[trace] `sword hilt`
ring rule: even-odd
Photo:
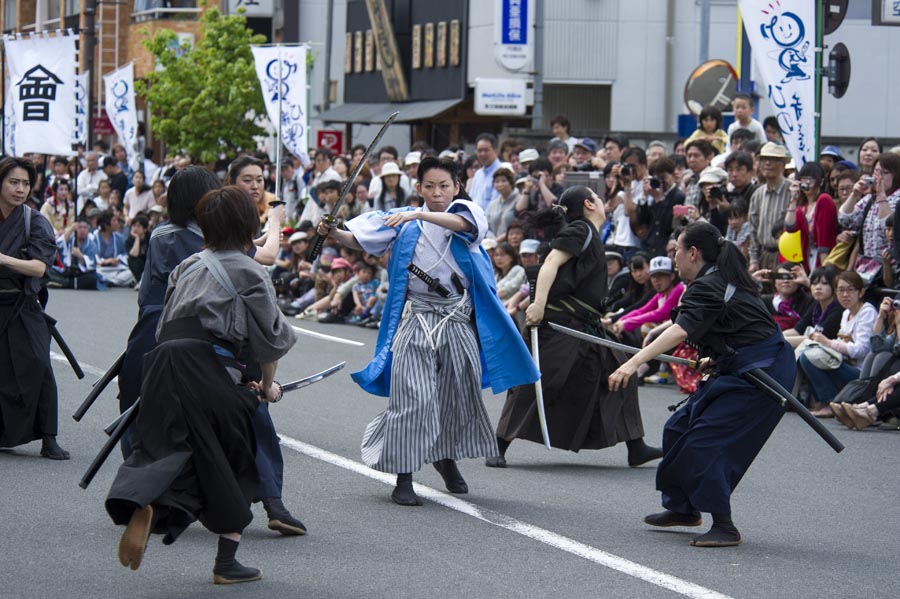
[[[326,238],[325,236],[317,235],[314,240],[313,244],[308,256],[308,261],[311,263],[315,261],[321,253]],[[334,227],[337,221],[335,216],[330,214],[326,214],[322,217],[321,221],[330,227]]]

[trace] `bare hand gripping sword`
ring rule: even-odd
[[[366,149],[364,155],[359,159],[343,187],[337,201],[334,205],[330,213],[326,214],[322,219],[327,225],[332,226],[336,223],[336,216],[344,200],[352,188],[357,177],[365,165],[369,157],[388,129],[400,112],[394,112],[383,125]],[[312,245],[308,258],[309,262],[313,263],[319,255],[324,244],[325,237],[320,236],[316,236]],[[313,201],[311,198],[307,201]]]

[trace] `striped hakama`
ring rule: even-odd
[[[418,471],[425,464],[444,459],[455,460],[499,455],[496,439],[482,399],[481,389],[482,373],[478,339],[472,321],[473,303],[468,294],[448,298],[410,293],[404,306],[402,319],[392,346],[393,356],[389,402],[386,410],[367,426],[362,443],[362,459],[370,468],[389,473],[410,473]]]

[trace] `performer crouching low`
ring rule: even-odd
[[[680,277],[689,284],[672,316],[674,324],[649,345],[625,363],[609,377],[609,388],[616,389],[627,383],[639,366],[685,340],[699,347],[701,355],[711,358],[714,372],[667,422],[663,435],[664,456],[657,471],[657,489],[662,492],[662,503],[666,511],[645,517],[644,522],[654,526],[701,526],[701,512],[711,512],[714,523],[708,532],[693,539],[691,545],[701,547],[737,546],[743,539],[731,519],[730,496],[782,417],[784,408],[742,377],[749,371],[760,368],[788,389],[792,387],[796,373],[796,362],[793,352],[758,294],[756,285],[748,273],[746,263],[738,248],[724,239],[716,227],[704,222],[689,224],[678,239],[675,260]]]
[[[295,344],[294,332],[277,307],[274,290],[264,268],[246,255],[258,225],[255,205],[243,191],[233,186],[207,193],[195,207],[207,249],[186,259],[172,272],[157,333],[159,345],[146,356],[134,451],[119,469],[105,504],[114,523],[127,526],[119,544],[120,563],[136,570],[141,564],[149,533],[165,534],[164,544],[171,544],[197,518],[220,539],[213,573],[216,584],[252,581],[262,577],[259,570],[241,565],[234,557],[242,531],[253,518],[249,507],[259,482],[255,458],[256,442],[253,419],[258,401],[277,402],[281,392],[274,379],[277,362]],[[244,349],[262,365],[262,380],[240,385],[242,365],[234,358]]]
[[[388,408],[366,428],[362,444],[362,460],[373,469],[398,474],[392,500],[404,506],[422,505],[412,486],[412,475],[426,463],[433,463],[451,493],[468,493],[467,486],[456,465],[456,460],[498,455],[498,449],[482,399],[481,388],[491,386],[495,394],[516,385],[531,383],[540,377],[521,338],[497,297],[491,264],[480,245],[488,227],[483,210],[471,201],[455,199],[460,192],[456,165],[451,161],[428,157],[419,165],[417,190],[426,203],[424,209],[398,208],[388,212],[368,212],[346,223],[346,232],[319,223],[319,234],[332,236],[344,245],[379,256],[391,249],[389,266],[390,288],[382,318],[374,360],[352,378],[364,389],[376,395],[389,396]],[[414,275],[406,268],[413,263],[426,277]]]

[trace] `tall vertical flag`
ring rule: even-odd
[[[13,95],[11,92],[9,77],[7,77],[5,82],[6,96],[4,99],[3,111],[3,143],[4,153],[11,156],[18,156],[16,149],[16,121],[13,104]]]
[[[798,166],[817,159],[815,145],[816,141],[815,118],[816,71],[815,66],[816,26],[815,3],[808,0],[739,0],[741,13],[752,49],[752,56],[760,71],[767,95],[780,125],[787,148]]]
[[[138,159],[143,158],[138,156],[138,129],[134,87],[134,75],[133,62],[128,64],[104,76],[105,96],[105,106],[107,114],[118,136],[120,143],[125,147],[129,164],[135,164]]]
[[[305,165],[309,163],[308,151],[308,120],[306,108],[307,90],[306,46],[252,46],[256,71],[261,87],[268,117],[276,128],[281,119],[281,143]],[[281,106],[279,115],[279,96]]]
[[[72,134],[76,110],[76,92],[75,37],[57,35],[4,40],[9,68],[9,83],[7,87],[7,100],[11,103],[14,123],[7,123],[15,128],[15,152],[20,155],[31,152],[47,154],[72,155]],[[9,140],[9,126],[6,135]]]
[[[76,144],[80,143],[84,145],[87,141],[88,117],[88,73],[87,71],[76,76],[76,88],[75,99],[76,103],[75,110],[75,121],[73,133],[72,142]]]

